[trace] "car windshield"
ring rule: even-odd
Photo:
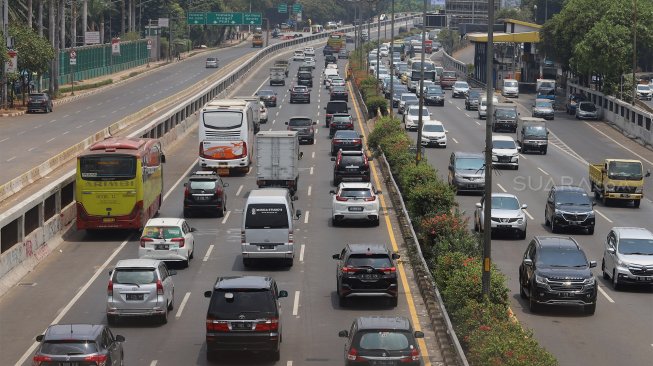
[[[536,263],[538,266],[553,267],[585,267],[588,265],[587,260],[583,252],[574,247],[561,247],[556,246],[552,247],[542,247],[538,252]]]
[[[339,194],[340,197],[355,198],[363,198],[372,197],[372,195],[371,191],[367,188],[342,188]]]
[[[346,264],[347,267],[362,267],[385,268],[392,267],[392,262],[388,255],[382,254],[353,254],[348,257]]]
[[[470,90],[468,94],[468,98],[471,99],[476,99],[480,98],[480,91],[474,90]]]
[[[141,285],[154,283],[158,280],[154,268],[119,268],[114,271],[112,278],[112,282],[115,284],[134,284]]]
[[[456,78],[456,73],[453,71],[443,71],[442,73],[442,77],[447,78]]]
[[[243,112],[227,111],[204,111],[202,115],[204,126],[210,129],[232,129],[240,127],[242,124],[243,116]]]
[[[416,101],[418,100],[416,96],[412,95],[408,96],[402,96],[402,99],[407,102],[412,101]]]
[[[556,204],[558,205],[591,206],[590,200],[588,196],[585,192],[579,192],[577,191],[573,192],[569,192],[561,191],[556,195]]]
[[[247,206],[247,210],[245,213],[245,229],[287,229],[289,226],[287,210],[285,204],[251,204]]]
[[[258,93],[259,96],[270,96],[274,95],[274,92],[271,90],[260,90]]]
[[[211,299],[211,303],[209,306],[209,312],[220,316],[221,319],[237,319],[242,315],[249,319],[254,319],[265,316],[260,313],[274,313],[276,310],[274,304],[275,301],[270,291],[266,289],[216,289]],[[232,296],[225,296],[228,294]]]
[[[331,92],[337,92],[341,93],[346,91],[346,90],[345,86],[341,85],[334,85],[331,90],[333,91]]]
[[[305,87],[300,87],[298,86],[293,88],[293,92],[306,92],[309,90]]]
[[[418,116],[419,114],[419,108],[411,108],[409,111],[409,115],[414,116]],[[424,108],[422,108],[422,115],[425,116],[429,116],[429,112],[428,109]]]
[[[454,87],[459,88],[468,88],[468,84],[465,82],[456,82],[454,85]]]
[[[618,253],[626,255],[653,255],[653,238],[649,239],[643,239],[621,238],[618,245]]]
[[[97,345],[94,341],[76,340],[72,339],[70,340],[58,340],[46,341],[41,345],[40,354],[51,355],[67,355],[71,356],[76,355],[84,355],[93,354],[99,352]]]
[[[217,58],[210,57],[205,60],[209,61],[217,61]]]
[[[165,239],[170,239],[174,238],[183,237],[182,232],[180,227],[172,226],[146,226],[143,230],[142,238]]]
[[[409,339],[408,332],[381,330],[375,331],[366,331],[362,333],[358,342],[358,347],[363,350],[376,350],[395,351],[406,350],[414,346]]]
[[[312,120],[308,118],[292,118],[294,119],[290,119],[288,125],[291,126],[311,126],[312,124]]]
[[[637,88],[638,91],[649,91],[651,90],[649,85],[638,85]]]
[[[211,190],[215,189],[216,185],[216,181],[212,180],[191,180],[189,183],[189,189],[194,190]]]
[[[524,136],[527,137],[546,137],[546,128],[542,126],[526,126],[524,129]]]
[[[592,112],[596,111],[596,106],[592,103],[582,103],[579,105],[579,109],[583,111]]]
[[[515,109],[496,109],[495,114],[496,114],[496,118],[507,119],[514,119],[517,117],[517,113]]]
[[[496,140],[492,141],[493,145],[493,149],[515,149],[516,147],[515,142],[511,140]]]
[[[471,170],[478,171],[484,169],[485,162],[483,158],[456,158],[456,170]]]
[[[36,101],[37,100],[46,100],[47,98],[47,96],[42,94],[30,94],[29,96],[30,100]]]
[[[509,87],[517,87],[518,85],[519,84],[515,81],[505,81],[504,84],[504,86]]]
[[[493,196],[491,200],[491,208],[493,209],[512,210],[516,210],[520,208],[519,203],[517,199],[513,197],[495,197]]]
[[[443,125],[437,124],[425,124],[423,127],[423,131],[426,132],[444,132],[444,128]]]
[[[302,72],[298,74],[298,79],[310,79],[312,78],[312,74],[308,72]]]
[[[333,116],[331,123],[349,123],[351,122],[351,118],[348,116],[339,116],[335,115],[337,116]]]
[[[535,104],[536,107],[539,108],[552,108],[552,102],[548,101],[536,101]]]
[[[641,163],[637,162],[625,162],[611,161],[608,165],[608,174],[609,178],[614,179],[623,179],[642,180],[642,167]]]

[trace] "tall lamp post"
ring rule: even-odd
[[[390,106],[389,110],[391,119],[394,115],[393,99],[394,97],[394,72],[395,74],[394,67],[393,57],[394,49],[394,27],[395,15],[394,6],[395,0],[392,0],[391,5],[391,28],[390,51]]]
[[[381,41],[380,34],[380,15],[377,15],[377,61],[375,69],[376,71],[376,76],[377,84],[379,81],[380,67],[380,39]],[[378,13],[378,3],[375,3],[375,13]]]
[[[424,83],[425,55],[425,38],[426,32],[425,32],[427,4],[427,0],[424,0],[423,5],[423,25],[421,49],[422,49],[421,55],[420,80],[418,88],[419,95],[418,128],[418,132],[416,144],[416,165],[419,165],[422,159],[421,148],[421,144],[423,121],[424,95],[423,91]]]

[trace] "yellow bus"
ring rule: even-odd
[[[342,32],[339,32],[335,31],[330,34],[328,39],[327,41],[327,45],[331,48],[332,52],[336,53],[340,51],[341,48],[346,47],[346,34]]]
[[[142,229],[146,222],[158,212],[162,202],[163,180],[162,163],[166,162],[160,143],[157,139],[141,138],[123,138],[111,137],[94,144],[78,156],[77,161],[75,194],[77,216],[76,225],[79,230],[114,229]]]

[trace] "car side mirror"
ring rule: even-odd
[[[414,337],[417,338],[424,338],[424,333],[420,331],[415,331],[414,333]]]
[[[533,264],[533,263],[532,259],[528,258],[526,258],[523,260],[523,264],[527,266],[532,266]]]
[[[521,151],[521,148],[522,147],[518,146],[516,147],[518,152]]]
[[[37,342],[41,342],[44,338],[44,335],[42,334],[37,336],[36,335],[36,340]]]
[[[344,338],[348,338],[349,334],[348,336],[348,331],[346,330],[341,330],[340,332],[339,330],[338,336]]]
[[[189,185],[186,183],[184,183],[183,186],[186,187]]]
[[[324,110],[326,110],[327,109],[325,105]]]
[[[616,253],[616,249],[614,247],[610,246],[607,248],[607,252],[611,254],[615,254]]]
[[[168,270],[169,275],[172,276],[177,275],[177,272],[174,270]]]
[[[212,294],[212,291],[205,291],[204,293],[204,297],[207,298],[211,298]]]
[[[161,162],[164,163],[166,162],[166,158],[165,154],[162,154],[161,157]]]
[[[395,260],[400,258],[400,255],[397,253],[392,253],[392,259],[394,259]]]
[[[335,190],[330,190],[330,194],[336,194]]]
[[[118,342],[125,342],[125,337],[121,335],[116,335],[115,337],[115,341]]]
[[[332,257],[333,259],[340,260],[340,254],[333,254]]]
[[[482,204],[480,203],[476,203],[475,206],[477,208],[482,208]]]
[[[288,125],[290,123],[286,121],[285,124],[286,125]]]
[[[229,187],[229,183],[225,183],[227,182],[223,183],[223,187]]]
[[[592,206],[595,206],[596,205],[596,201],[592,201]]]
[[[302,213],[300,209],[297,209],[295,213],[296,220],[297,219],[299,219],[300,218]]]
[[[595,268],[597,265],[597,261],[592,260],[592,261],[589,262],[589,267],[591,268]]]
[[[278,298],[283,298],[288,297],[288,292],[285,290],[280,290],[278,296]]]
[[[647,177],[651,176],[651,174],[650,170],[647,170],[646,175],[645,173],[645,177]]]
[[[527,209],[528,205],[527,207],[527,204],[522,204],[521,208],[523,209]]]
[[[193,227],[191,227],[190,230],[191,232],[195,232],[197,230]]]
[[[303,157],[303,152],[299,152],[298,158],[300,161]]]

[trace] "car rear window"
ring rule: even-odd
[[[42,343],[40,353],[50,355],[83,355],[97,353],[98,349],[97,344],[93,341],[65,340],[57,340],[55,341],[46,341]]]
[[[214,291],[209,309],[211,313],[225,319],[237,319],[239,315],[246,313],[251,314],[251,317],[256,318],[256,313],[268,313],[275,312],[274,299],[271,292],[266,289],[220,289]],[[233,294],[233,298],[228,299],[224,296],[229,293]]]
[[[216,185],[216,181],[212,180],[191,180],[189,186],[190,189],[195,190],[211,190],[215,189]]]
[[[340,196],[342,197],[353,198],[363,198],[369,197],[373,196],[369,189],[365,188],[343,188],[340,192]]]
[[[247,206],[245,222],[245,229],[255,229],[272,228],[277,229],[289,227],[288,216],[286,206],[282,204],[251,204]]]
[[[370,255],[364,254],[352,254],[348,259],[346,265],[353,267],[364,267],[383,268],[387,268],[392,267],[392,262],[388,256],[383,254],[374,254]]]
[[[302,119],[297,118],[289,120],[288,126],[310,126],[313,124],[312,123],[311,119],[305,118],[307,119]]]
[[[157,239],[168,239],[181,237],[182,233],[181,228],[173,226],[146,226],[143,231],[142,237],[152,238]]]
[[[411,342],[408,335],[404,332],[380,330],[381,331],[366,331],[361,334],[358,343],[359,348],[365,350],[376,350],[397,351],[409,349]]]
[[[327,105],[327,110],[325,111],[329,114],[347,112],[347,104],[345,103],[333,103],[329,102]]]
[[[135,284],[139,285],[155,283],[157,279],[156,273],[154,268],[119,268],[114,271],[112,280],[114,284]]]
[[[350,165],[354,165],[359,166],[364,164],[364,159],[362,155],[342,155],[341,158],[341,165],[346,166]]]

